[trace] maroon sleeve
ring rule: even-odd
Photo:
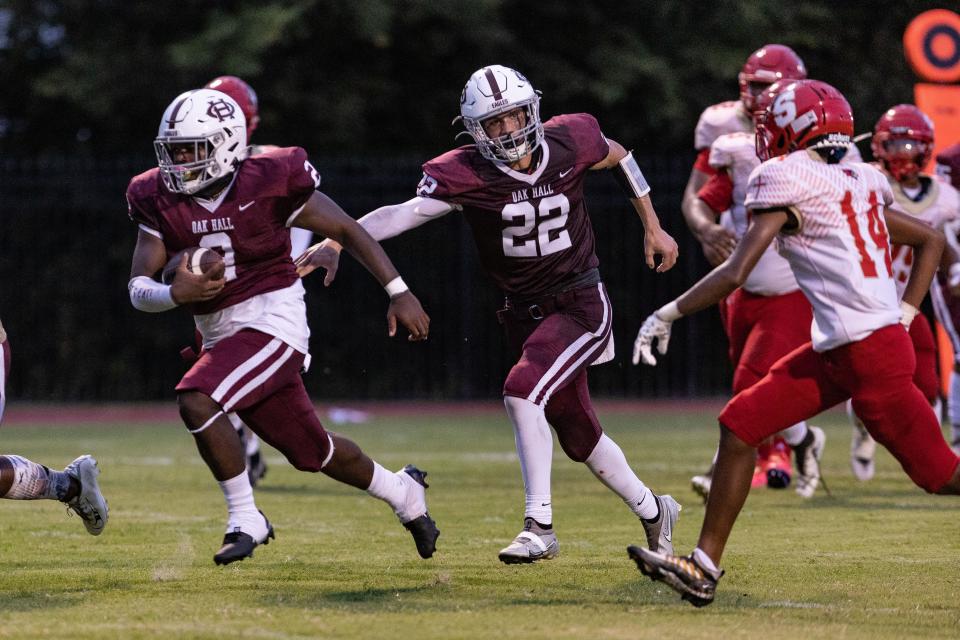
[[[292,147],[284,151],[289,151],[287,167],[288,171],[286,192],[291,204],[291,211],[295,211],[304,205],[314,192],[319,188],[321,180],[320,175],[309,161],[305,150],[299,147]]]
[[[552,120],[558,125],[565,127],[574,141],[577,157],[577,163],[591,166],[605,159],[609,153],[609,143],[603,134],[597,121],[592,115],[584,113],[555,116]]]
[[[137,223],[159,232],[160,228],[159,219],[159,213],[156,208],[154,199],[149,197],[147,193],[148,179],[150,172],[135,177],[130,181],[126,193],[126,197],[128,208],[128,216]]]
[[[482,185],[478,184],[479,179],[474,172],[470,169],[467,148],[462,147],[446,153],[423,164],[423,176],[418,185],[416,191],[418,196],[431,198],[457,204],[458,195],[471,191]]]

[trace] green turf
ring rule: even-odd
[[[385,505],[328,479],[296,472],[270,449],[268,474],[257,500],[276,526],[277,539],[249,560],[223,568],[211,563],[226,521],[222,498],[182,427],[172,424],[137,426],[3,427],[2,450],[60,467],[84,451],[98,456],[112,517],[102,537],[93,538],[55,502],[0,502],[0,638],[397,638],[401,639],[500,638],[955,638],[960,636],[960,499],[929,497],[913,486],[886,452],[879,453],[877,479],[864,485],[855,481],[847,468],[848,428],[838,413],[819,418],[829,437],[824,469],[834,496],[802,501],[791,491],[756,490],[749,498],[728,547],[716,603],[704,610],[693,609],[664,587],[646,580],[626,557],[625,545],[643,541],[642,529],[627,508],[583,467],[555,452],[553,500],[562,556],[554,561],[528,566],[501,566],[495,555],[520,529],[523,495],[511,430],[503,417],[454,414],[392,419],[378,416],[372,423],[342,429],[388,468],[415,462],[430,473],[430,509],[442,530],[438,554],[430,561],[419,560],[409,536]],[[709,462],[716,439],[713,415],[648,414],[600,416],[641,477],[658,492],[670,492],[685,505],[675,539],[679,551],[688,552],[696,538],[704,511],[687,482]]]

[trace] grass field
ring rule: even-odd
[[[419,560],[409,536],[385,505],[325,478],[296,472],[270,449],[270,470],[258,494],[258,504],[276,525],[277,539],[249,560],[222,569],[211,562],[226,523],[222,498],[183,428],[175,423],[79,425],[4,425],[0,450],[63,466],[80,453],[91,452],[99,459],[112,517],[100,538],[88,537],[81,524],[53,502],[0,502],[0,637],[37,638],[491,638],[960,638],[960,499],[929,497],[912,485],[886,451],[879,454],[877,478],[866,485],[855,481],[847,468],[849,429],[840,413],[828,413],[816,420],[829,434],[824,472],[834,495],[802,501],[790,491],[757,490],[750,496],[727,549],[717,602],[697,611],[661,585],[646,580],[626,557],[626,544],[643,542],[643,531],[630,512],[582,466],[568,461],[555,449],[553,500],[561,557],[553,561],[529,566],[501,566],[495,555],[522,525],[522,486],[510,428],[498,411],[452,411],[393,417],[377,414],[370,423],[341,428],[384,465],[395,469],[414,461],[430,473],[429,507],[442,532],[434,559]],[[601,412],[601,419],[640,475],[655,491],[672,493],[685,505],[674,537],[678,550],[687,553],[696,539],[704,509],[688,487],[689,476],[702,471],[716,444],[713,410]]]

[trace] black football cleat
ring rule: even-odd
[[[425,559],[432,557],[436,549],[436,541],[440,534],[435,522],[426,510],[425,489],[429,487],[425,480],[427,473],[412,465],[406,465],[401,472],[409,476],[422,488],[416,498],[418,502],[422,502],[423,514],[401,524],[412,534],[419,556]]]
[[[255,541],[251,535],[238,530],[225,534],[222,546],[214,556],[215,565],[227,565],[233,562],[240,561],[253,556],[254,549],[259,545],[269,544],[269,539],[275,539],[274,529],[267,519],[266,523],[268,530],[266,537],[261,541]]]

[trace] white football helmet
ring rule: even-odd
[[[462,92],[460,112],[467,132],[474,140],[481,155],[490,160],[506,162],[515,162],[536,150],[543,141],[543,127],[539,114],[539,94],[522,74],[513,69],[499,65],[491,65],[480,69],[471,75]],[[526,125],[518,131],[493,139],[487,135],[482,124],[484,120],[516,108],[523,108],[526,115]]]
[[[163,115],[154,145],[161,175],[167,188],[175,193],[194,194],[210,184],[232,173],[245,158],[247,148],[246,119],[240,106],[227,94],[211,89],[200,89],[186,92],[177,97],[167,108]],[[193,161],[177,163],[175,150],[185,145],[193,145]]]

